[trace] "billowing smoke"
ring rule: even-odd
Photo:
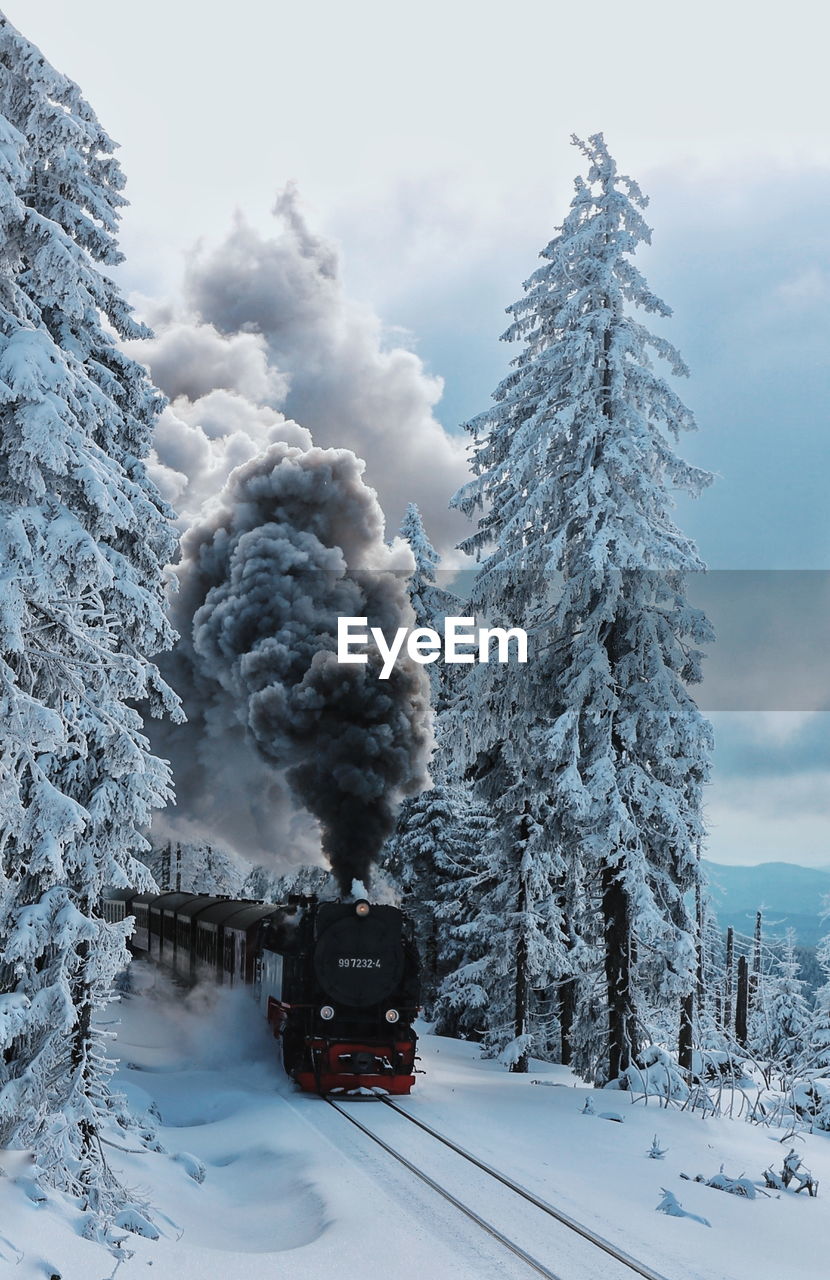
[[[155,339],[129,344],[132,356],[146,363],[171,402],[159,421],[150,469],[157,485],[179,513],[181,530],[213,528],[220,496],[234,469],[253,462],[277,443],[308,451],[313,443],[351,448],[367,459],[367,478],[378,491],[392,527],[397,527],[408,501],[419,501],[433,540],[448,551],[462,533],[458,513],[447,511],[448,497],[467,476],[463,444],[445,432],[432,413],[442,388],[412,352],[385,346],[379,318],[345,296],[335,251],[307,229],[291,189],[278,201],[279,235],[264,238],[238,218],[220,247],[191,257],[181,302],[137,301],[141,313],[156,331]],[[183,641],[168,667],[169,678],[182,697],[191,722],[187,727],[148,724],[155,749],[173,763],[178,804],[154,818],[156,840],[216,840],[251,860],[281,870],[320,859],[320,826],[297,801],[297,781],[288,782],[282,755],[269,754],[251,730],[247,697],[241,698],[208,667],[193,648],[192,621],[209,588],[193,577],[193,540],[185,545],[181,591],[172,608]],[[342,546],[348,567],[363,566],[371,544],[384,567],[390,551],[380,552],[382,517],[374,504],[369,541],[351,548],[345,526],[324,546]],[[223,508],[234,503],[223,494]]]
[[[379,655],[370,653],[367,665],[339,665],[336,656],[337,615],[365,616],[388,635],[412,622],[405,579],[412,566],[408,547],[384,543],[384,519],[375,495],[362,481],[363,464],[348,449],[309,449],[277,442],[233,472],[216,507],[186,532],[178,571],[181,587],[172,612],[182,637],[168,674],[183,696],[189,724],[168,737],[179,791],[200,785],[198,761],[219,754],[232,758],[243,741],[254,745],[266,776],[273,774],[318,822],[323,849],[345,893],[355,879],[368,880],[374,859],[392,830],[399,800],[424,788],[430,745],[428,681],[421,667],[400,660],[388,681],[378,680]],[[216,780],[201,778],[202,789]]]
[[[151,367],[154,379],[172,400],[157,423],[149,469],[162,494],[178,510],[181,528],[188,527],[206,504],[218,495],[233,469],[252,458],[278,440],[307,449],[311,444],[310,432],[284,416],[277,407],[287,396],[288,378],[271,363],[264,338],[249,332],[226,336],[210,325],[171,319],[169,308],[158,308],[145,300],[142,310],[159,332],[156,338],[127,344],[131,354]]]
[[[449,497],[468,477],[464,442],[446,432],[432,412],[442,393],[442,380],[428,374],[416,353],[385,343],[381,322],[371,309],[345,296],[335,249],[307,228],[292,187],[276,202],[283,233],[265,238],[239,215],[224,241],[213,250],[195,252],[187,267],[182,305],[138,304],[158,337],[131,345],[131,354],[149,365],[155,381],[171,399],[157,434],[153,478],[188,525],[226,480],[232,469],[278,440],[307,447],[309,440],[298,435],[305,427],[319,446],[350,448],[367,461],[367,481],[376,489],[391,526],[398,527],[409,502],[418,502],[434,542],[444,552],[451,551],[464,532],[464,518],[447,508]]]

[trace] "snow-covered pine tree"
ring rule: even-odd
[[[570,211],[515,305],[505,340],[525,342],[511,372],[494,392],[495,405],[470,423],[475,478],[453,499],[479,526],[462,547],[482,558],[472,597],[480,615],[534,631],[537,652],[498,683],[489,667],[477,668],[478,685],[463,732],[468,753],[502,754],[512,775],[510,815],[517,838],[528,820],[528,840],[505,841],[500,884],[514,883],[515,921],[534,921],[547,892],[561,896],[560,927],[551,913],[542,933],[548,950],[533,982],[560,980],[575,968],[562,939],[601,946],[607,1005],[606,1050],[602,1078],[615,1078],[627,1067],[643,1034],[646,1003],[678,1003],[695,986],[695,925],[683,898],[697,884],[703,829],[700,794],[710,766],[711,732],[686,687],[700,678],[700,645],[712,637],[706,619],[686,602],[686,573],[704,568],[694,545],[671,522],[671,487],[697,494],[710,478],[675,455],[670,441],[694,426],[693,416],[651,363],[661,357],[676,376],[688,372],[675,348],[640,324],[635,309],[667,316],[670,309],[652,294],[630,257],[651,235],[641,213],[647,202],[634,182],[619,173],[600,133],[585,142],[573,139],[590,164],[587,179],[578,178]],[[523,923],[512,952],[521,961]],[[583,911],[576,919],[573,906],[581,886]],[[582,1028],[577,1036],[583,1046],[597,1041]]]
[[[252,868],[229,851],[206,840],[184,841],[168,840],[154,846],[144,860],[159,889],[213,895],[241,896],[244,883]]]
[[[403,803],[394,837],[389,842],[383,866],[397,883],[403,907],[413,916],[421,956],[423,1002],[429,1016],[435,1014],[435,1000],[439,984],[459,960],[458,944],[453,935],[453,926],[460,926],[463,907],[458,896],[459,883],[479,856],[488,825],[487,812],[473,795],[470,783],[459,776],[454,759],[444,750],[444,720],[453,699],[458,696],[465,669],[435,662],[429,668],[436,746],[430,767],[435,786]],[[408,585],[417,626],[442,630],[444,618],[464,612],[459,598],[436,583],[441,559],[428,538],[418,507],[410,503],[399,533],[409,541],[416,567]],[[445,1003],[442,1007],[437,1029],[446,1035],[465,1030],[455,1010]]]
[[[399,887],[402,907],[414,918],[422,969],[422,1000],[428,1017],[438,1017],[438,1033],[450,1035],[467,1030],[446,1001],[442,1003],[440,1015],[436,1012],[436,998],[440,984],[458,965],[464,952],[457,935],[457,927],[464,924],[466,908],[465,881],[478,864],[489,827],[489,814],[475,797],[470,786],[462,781],[444,780],[407,803],[390,847],[390,856],[385,868]]]
[[[816,992],[813,1010],[805,1036],[806,1046],[806,1060],[808,1068],[826,1071],[830,1068],[830,936],[822,938],[817,949],[817,959],[826,980]]]
[[[702,998],[698,999],[697,1018],[697,1041],[700,1046],[712,1050],[726,1048],[732,1043],[734,1034],[734,974],[728,971],[728,966],[734,967],[734,931],[730,930],[726,937],[722,932],[710,897],[704,895],[702,904],[701,959]]]
[[[88,1229],[104,1236],[123,1195],[108,1172],[97,1135],[111,1070],[92,1013],[107,1001],[113,977],[126,960],[123,928],[104,924],[98,904],[103,886],[141,883],[146,874],[133,856],[149,847],[139,831],[169,796],[169,770],[151,755],[133,701],[146,698],[153,712],[179,712],[150,658],[174,639],[164,614],[163,568],[176,547],[169,516],[144,470],[154,422],[162,402],[143,370],[120,351],[116,340],[143,334],[114,283],[101,270],[120,261],[115,239],[124,182],[109,139],[76,85],[62,76],[0,14],[0,426],[0,709],[0,1142],[33,1147],[40,1176],[80,1197],[89,1212]]]
[[[415,503],[409,503],[399,534],[408,541],[413,554],[416,568],[409,581],[409,594],[418,627],[442,631],[445,617],[457,615],[462,605],[458,597],[438,585],[436,576],[439,571],[440,557],[427,535],[419,509]],[[451,696],[449,682],[451,674],[459,669],[436,661],[429,666],[433,712],[436,719],[440,716]]]
[[[770,1065],[771,1071],[786,1073],[791,1070],[804,1051],[810,1030],[810,1009],[804,994],[804,982],[799,976],[800,967],[795,948],[795,937],[792,930],[788,930],[774,959],[771,972],[763,974],[763,998],[756,1001],[750,1017],[750,1042],[755,1055]]]
[[[461,1033],[481,1040],[486,1050],[514,1071],[526,1072],[531,1052],[546,1058],[559,1038],[559,1011],[551,997],[555,995],[554,976],[565,968],[552,960],[562,922],[559,903],[551,888],[550,862],[542,821],[524,782],[498,764],[490,775],[479,779],[478,795],[485,803],[486,822],[477,847],[439,900],[439,911],[446,933],[445,947],[452,962],[438,992],[437,1010],[440,1022],[457,1026]]]
[[[279,876],[273,869],[260,864],[252,868],[245,879],[241,893],[242,897],[277,903],[285,903],[289,895],[314,895],[324,901],[336,900],[340,895],[340,890],[330,868],[306,864]]]

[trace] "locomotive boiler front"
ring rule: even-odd
[[[334,1005],[355,1010],[364,1010],[387,1003],[392,1004],[392,997],[398,995],[404,975],[405,959],[401,912],[389,906],[371,906],[367,901],[353,903],[331,903],[318,906],[315,925],[314,972],[321,991]]]
[[[269,1017],[283,1043],[283,1061],[289,1073],[304,1090],[320,1093],[408,1093],[414,1082],[417,1037],[412,1024],[419,1010],[419,965],[410,922],[398,908],[361,902],[307,903],[297,937],[297,950],[293,959],[286,955],[282,1002],[272,1004],[278,1015],[278,1025]]]

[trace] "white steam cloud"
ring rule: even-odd
[[[221,489],[233,469],[278,442],[310,447],[310,432],[316,446],[349,448],[366,461],[366,480],[377,492],[390,526],[397,528],[410,501],[418,502],[433,541],[445,552],[452,550],[464,531],[464,519],[448,509],[448,498],[468,477],[464,442],[446,432],[432,412],[442,393],[442,379],[430,376],[417,355],[400,347],[385,348],[381,322],[372,310],[345,297],[335,248],[308,230],[292,186],[279,197],[274,211],[281,223],[281,233],[265,238],[239,215],[224,241],[214,249],[194,251],[186,269],[182,303],[178,309],[150,305],[143,308],[158,337],[131,345],[131,354],[148,365],[154,379],[171,400],[157,432],[153,476],[164,495],[178,508],[183,526],[190,525],[203,506]]]

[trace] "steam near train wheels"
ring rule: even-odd
[[[302,1065],[304,1053],[304,1039],[302,1034],[292,1029],[284,1028],[281,1039],[283,1068],[289,1076]]]

